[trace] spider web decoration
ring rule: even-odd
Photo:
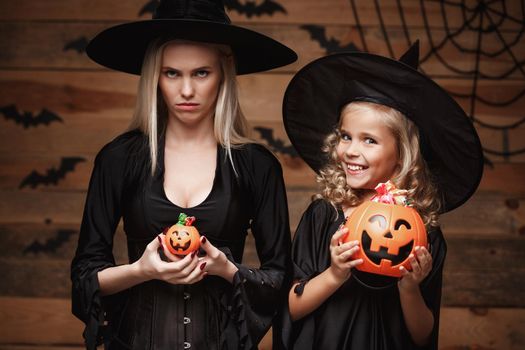
[[[481,0],[477,1],[457,0],[420,0],[419,4],[424,35],[418,38],[411,31],[415,28],[407,26],[407,1],[394,0],[394,6],[389,6],[389,17],[397,10],[402,31],[402,36],[408,47],[417,39],[421,39],[428,47],[428,51],[420,56],[421,71],[433,78],[448,78],[464,80],[471,83],[467,93],[447,90],[450,95],[469,103],[464,109],[479,131],[487,128],[491,135],[501,133],[501,149],[496,149],[483,145],[485,156],[489,155],[502,158],[507,161],[514,156],[525,154],[525,146],[519,146],[514,149],[510,148],[510,138],[512,131],[525,124],[525,112],[512,122],[503,124],[501,120],[496,123],[485,120],[480,116],[479,110],[481,105],[497,110],[497,115],[506,116],[505,109],[524,102],[525,90],[525,61],[523,57],[525,42],[523,35],[525,31],[525,0]],[[484,81],[505,81],[518,83],[516,92],[505,91],[505,98],[485,96],[480,87]],[[374,0],[373,4],[388,53],[391,58],[397,59],[392,44],[394,38],[389,35],[382,8],[388,8],[378,0]],[[363,50],[369,52],[368,45],[359,12],[359,7],[354,0],[350,0],[355,22],[361,41]],[[473,67],[465,67],[449,58],[445,55],[453,51],[465,57],[472,59]],[[437,62],[446,73],[437,75],[425,72],[425,62],[431,61]],[[460,18],[460,22],[453,26],[450,22],[450,18]],[[434,21],[430,21],[431,7]],[[494,83],[489,90],[494,93]],[[416,1],[410,1],[413,8]],[[441,22],[436,25],[435,18]]]

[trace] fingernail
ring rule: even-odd
[[[201,241],[202,244],[205,244],[207,240],[205,236],[202,236]]]
[[[192,252],[191,255],[192,259],[197,253],[197,250],[196,250]]]
[[[160,244],[162,245],[162,240],[160,236],[157,236],[157,238]]]
[[[200,265],[200,269],[203,270],[205,268],[206,264],[206,262],[205,262]]]

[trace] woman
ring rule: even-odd
[[[72,263],[73,313],[86,323],[85,337],[87,347],[91,349],[103,342],[107,348],[156,349],[174,348],[221,349],[254,348],[268,329],[287,288],[285,276],[289,268],[289,227],[286,198],[280,165],[270,152],[245,138],[245,122],[237,100],[235,75],[261,71],[291,63],[297,58],[293,51],[268,37],[230,24],[221,1],[161,1],[153,20],[130,23],[110,28],[96,36],[87,48],[88,55],[97,62],[113,69],[141,75],[136,107],[130,130],[106,145],[97,156],[88,192],[76,255]],[[201,233],[201,254],[190,254],[183,258],[172,255],[165,247],[163,229],[175,223],[181,211],[197,218],[195,225]],[[116,266],[112,253],[113,235],[121,217],[128,242],[129,264]],[[254,233],[261,269],[249,269],[241,264],[245,239],[248,228]]]

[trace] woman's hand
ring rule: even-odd
[[[352,256],[360,249],[358,241],[353,241],[342,243],[342,239],[348,232],[348,228],[341,226],[332,237],[330,244],[331,263],[330,270],[333,277],[341,284],[349,278],[351,274],[351,268],[363,263],[363,259],[352,259]]]
[[[402,274],[402,278],[398,283],[398,287],[400,291],[406,291],[408,292],[413,291],[418,288],[419,284],[427,277],[430,272],[432,268],[432,256],[425,247],[417,246],[415,248],[415,254],[410,254],[409,259],[412,269],[412,271],[409,271],[401,265],[400,270]]]
[[[201,238],[201,249],[205,251],[206,255],[200,259],[199,265],[199,269],[206,272],[210,275],[214,275],[219,276],[225,279],[231,283],[233,281],[233,277],[238,270],[237,266],[230,261],[223,252],[211,244],[212,243],[203,236]]]
[[[165,281],[172,284],[192,284],[201,280],[205,276],[205,272],[199,268],[199,259],[195,252],[189,254],[182,258],[172,254],[164,245],[164,235],[160,234],[154,240],[149,243],[140,259],[136,262],[138,270],[145,276],[147,280],[154,279]],[[164,255],[171,261],[167,262],[162,260],[159,254],[159,249],[163,249]]]

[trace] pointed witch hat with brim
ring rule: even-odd
[[[419,46],[417,41],[398,61],[378,55],[360,52],[346,52],[323,57],[310,63],[298,71],[287,87],[283,103],[283,115],[285,128],[289,138],[299,154],[312,169],[318,172],[327,162],[326,155],[321,151],[325,137],[337,128],[342,107],[353,101],[365,101],[389,106],[399,111],[415,123],[420,131],[421,149],[424,158],[436,181],[443,203],[441,212],[447,212],[461,205],[472,195],[479,185],[483,170],[483,154],[479,138],[471,121],[462,109],[446,91],[425,75],[418,71]]]
[[[265,35],[239,26],[233,25],[225,12],[222,0],[161,0],[151,20],[146,20],[126,23],[111,27],[103,31],[94,37],[88,45],[86,51],[89,57],[96,62],[108,68],[133,74],[140,74],[145,53],[148,46],[151,41],[158,38],[168,40],[184,40],[227,45],[231,47],[235,58],[237,75],[246,74],[268,70],[289,64],[297,60],[297,55],[292,49]]]

